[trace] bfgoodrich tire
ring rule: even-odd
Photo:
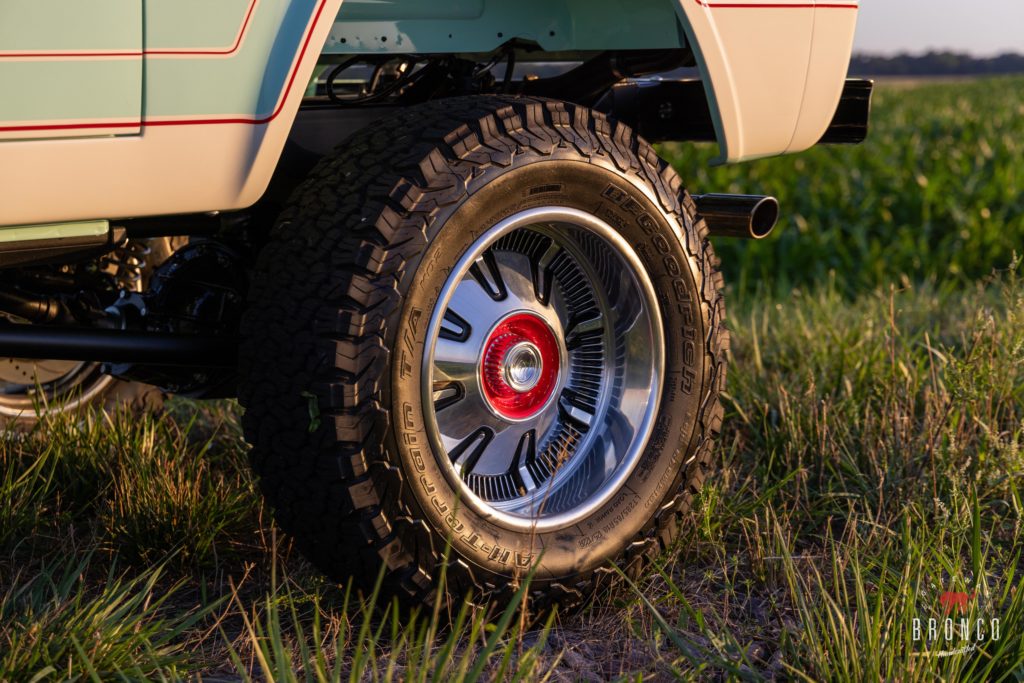
[[[710,467],[712,440],[722,422],[718,398],[724,382],[724,308],[705,228],[674,172],[631,130],[587,109],[549,100],[479,96],[428,103],[375,123],[323,161],[296,195],[259,259],[243,324],[240,396],[255,469],[278,521],[316,565],[331,577],[372,581],[383,571],[385,589],[416,601],[431,599],[449,539],[448,592],[496,599],[534,564],[533,601],[580,604],[616,564],[631,573],[671,543]]]

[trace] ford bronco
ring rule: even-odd
[[[711,236],[765,237],[780,211],[772,197],[692,194],[651,144],[661,141],[716,142],[722,164],[802,151],[818,143],[858,143],[866,133],[871,83],[846,79],[858,0],[154,0],[0,0],[0,413],[10,426],[50,412],[149,400],[157,393],[238,398],[255,471],[278,522],[316,566],[332,577],[383,578],[385,589],[414,603],[434,596],[444,566],[448,593],[498,600],[529,570],[539,603],[579,604],[620,570],[633,573],[673,541],[715,459],[729,335]]]

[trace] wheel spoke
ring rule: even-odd
[[[550,302],[553,282],[549,268],[551,264],[563,249],[552,240],[546,249],[536,261],[531,263],[533,279],[535,289],[534,293],[537,300],[546,305]]]
[[[566,418],[574,422],[584,431],[589,429],[593,420],[594,415],[591,409],[582,405],[577,401],[575,401],[571,391],[565,389],[559,398],[559,407],[563,411]]]
[[[498,264],[492,251],[488,250],[474,262],[468,271],[493,301],[502,301],[509,295]]]
[[[533,491],[538,487],[527,465],[536,457],[536,431],[532,429],[523,433],[516,450],[510,469],[511,475],[523,494]]]
[[[510,474],[517,468],[516,463],[526,433],[532,431],[520,424],[506,424],[502,430],[494,432],[494,437],[488,445],[484,458],[486,462],[481,464],[479,472],[489,474]]]
[[[475,277],[470,276],[461,280],[453,292],[448,305],[448,313],[456,312],[465,320],[470,327],[471,331],[464,341],[481,344],[486,336],[489,329],[497,319],[507,312],[515,309],[516,303],[510,296],[498,301],[494,300]]]
[[[507,295],[516,308],[541,312],[537,307],[537,301],[531,271],[532,266],[528,255],[505,251],[497,253],[495,263],[503,274],[503,278],[507,288]]]
[[[493,432],[485,427],[481,427],[453,448],[449,449],[449,456],[456,467],[461,473],[463,477],[473,471],[493,437]]]
[[[462,384],[456,381],[440,382],[435,381],[433,391],[434,411],[439,412],[461,401],[465,396],[465,390]]]
[[[629,333],[635,327],[638,320],[642,318],[648,313],[642,302],[632,297],[617,296],[612,304],[610,314],[612,321],[611,325],[616,339],[620,339]]]
[[[468,322],[449,307],[444,315],[439,333],[440,338],[454,341],[465,342],[472,335],[472,328]]]
[[[439,434],[443,446],[447,452],[451,453],[481,429],[486,429],[492,436],[499,433],[509,425],[487,409],[484,398],[480,393],[474,377],[469,381],[458,383],[463,392],[456,403],[446,406],[447,410],[435,412]],[[439,380],[435,385],[446,384]]]
[[[568,330],[566,336],[566,345],[569,350],[573,350],[585,341],[601,335],[604,331],[604,317],[597,311],[595,316],[588,319],[575,322]]]
[[[477,373],[477,350],[473,345],[439,337],[435,345],[434,352],[434,382],[445,382],[450,381],[466,383]]]

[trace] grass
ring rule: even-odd
[[[1022,666],[1020,571],[1022,444],[1024,437],[1024,291],[1012,275],[1000,285],[979,286],[955,295],[940,295],[930,286],[884,291],[849,302],[829,288],[813,296],[796,295],[784,304],[754,307],[733,324],[742,342],[736,345],[723,479],[704,493],[695,542],[673,559],[674,573],[666,578],[669,602],[680,603],[682,595],[699,596],[705,613],[690,620],[709,643],[723,643],[713,653],[723,661],[741,662],[756,672],[758,662],[791,678],[869,680],[995,679]],[[971,617],[1001,618],[1002,638],[965,657],[926,657],[939,649],[911,642],[913,618],[943,618],[938,594],[954,590],[978,593]],[[740,657],[754,642],[763,655]]]
[[[522,619],[518,601],[485,610],[441,601],[418,614],[320,578],[275,530],[254,488],[233,405],[178,402],[162,416],[93,415],[49,419],[30,432],[0,434],[0,680],[417,680],[1016,680],[1024,666],[1024,592],[1020,589],[1024,530],[1024,283],[1013,256],[1023,243],[1019,78],[993,81],[881,91],[873,140],[860,148],[815,150],[799,157],[698,173],[689,184],[731,191],[770,189],[797,212],[779,236],[760,244],[722,244],[719,251],[731,276],[732,355],[718,473],[704,489],[679,543],[643,578],[602,596],[581,615],[557,615],[538,625]],[[989,638],[974,642],[914,639],[915,626],[944,620],[942,592],[974,593],[964,618],[984,620]],[[709,152],[689,150],[677,159],[682,169]],[[991,638],[992,619],[999,619],[999,639]]]
[[[35,568],[29,573],[15,573],[0,606],[0,617],[8,634],[4,654],[0,654],[0,668],[5,680],[107,678],[113,675],[134,679],[150,678],[156,675],[175,677],[189,668],[191,656],[187,648],[200,636],[196,624],[211,614],[218,604],[214,603],[201,607],[182,607],[174,604],[173,597],[188,582],[185,578],[166,586],[163,567],[158,566],[126,577],[117,575],[112,568],[91,587],[88,583],[92,557],[90,552],[84,559]]]

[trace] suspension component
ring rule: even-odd
[[[234,365],[235,342],[229,337],[210,335],[187,335],[183,334],[74,327],[54,327],[34,325],[0,325],[0,357],[46,360],[107,361],[125,363],[157,363],[162,366],[171,365],[213,367],[229,367]]]
[[[178,394],[208,397],[230,394],[234,381],[235,338],[246,287],[246,274],[241,256],[226,245],[212,241],[198,241],[179,249],[146,279],[143,269],[149,254],[145,242],[130,243],[85,270],[106,272],[121,289],[117,300],[104,310],[101,298],[79,291],[84,282],[52,282],[64,285],[62,293],[51,295],[31,294],[12,287],[0,290],[0,310],[15,318],[36,324],[0,325],[0,357],[105,363],[104,371],[119,378],[156,385]]]
[[[245,297],[247,278],[242,258],[235,250],[219,242],[205,240],[191,243],[176,252],[152,274],[148,287],[142,294],[122,292],[122,297],[108,310],[116,326],[124,330],[144,330],[149,336],[138,336],[125,343],[137,350],[149,344],[153,349],[140,357],[127,351],[120,357],[107,356],[105,371],[119,378],[154,384],[174,393],[196,397],[213,397],[230,395],[234,385],[235,338]]]

